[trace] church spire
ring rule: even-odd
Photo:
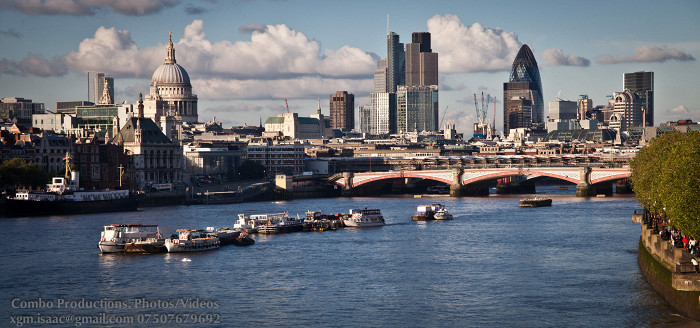
[[[319,114],[320,116],[321,112],[320,97],[319,99],[318,97],[318,105],[317,114]]]
[[[104,80],[104,86],[102,95],[99,102],[101,104],[113,104],[113,99],[112,101],[111,95],[109,91],[109,81],[106,77]]]
[[[166,56],[165,63],[168,64],[172,64],[176,63],[175,54],[175,52],[172,41],[172,35],[171,37],[172,32],[170,30],[169,35],[169,39],[166,51]]]
[[[143,118],[144,116],[144,112],[143,114],[144,107],[143,102],[142,93],[139,94],[138,107],[138,118]]]

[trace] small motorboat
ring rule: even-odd
[[[235,239],[233,239],[232,243],[237,246],[249,246],[254,244],[256,242],[252,238],[248,236],[248,235],[245,231],[241,231]]]
[[[534,197],[536,198],[531,198],[520,200],[519,205],[522,208],[530,208],[547,206],[551,206],[552,204],[552,199],[548,198]]]

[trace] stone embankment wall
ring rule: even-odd
[[[684,249],[672,247],[668,241],[663,240],[642,222],[638,260],[641,271],[647,280],[659,294],[663,296],[673,307],[693,319],[700,320],[700,273],[684,272],[680,271],[690,271],[691,265],[686,264],[692,256]]]

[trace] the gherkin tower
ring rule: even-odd
[[[529,90],[531,94],[532,107],[531,118],[531,123],[540,123],[544,122],[544,110],[542,90],[542,86],[538,66],[530,47],[526,44],[524,44],[519,51],[513,63],[511,72],[509,82],[529,82]]]

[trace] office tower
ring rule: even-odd
[[[110,99],[114,100],[114,79],[113,77],[100,72],[88,72],[88,101],[98,105],[105,96],[103,95],[105,88],[105,80],[108,84],[109,96]]]
[[[332,129],[351,130],[355,128],[354,117],[354,94],[343,91],[337,91],[335,95],[330,95],[330,126]]]
[[[387,60],[383,59],[378,61],[377,62],[377,67],[374,71],[374,92],[379,93],[388,92],[389,89],[387,77],[388,73]]]
[[[370,133],[371,127],[371,112],[372,107],[369,105],[362,105],[358,107],[358,114],[360,122],[359,129],[360,133]]]
[[[432,52],[430,41],[430,32],[414,32],[412,36],[413,43],[406,44],[406,52],[405,56],[406,60],[405,77],[405,85],[411,86],[416,85],[438,85],[438,54]]]
[[[532,127],[533,123],[544,123],[544,111],[541,81],[537,63],[532,52],[528,46],[524,44],[518,53],[513,63],[512,70],[510,76],[509,82],[504,83],[504,133],[508,133],[510,129],[519,128],[528,128]],[[510,104],[514,107],[509,108]]]
[[[612,129],[618,129],[621,131],[626,131],[632,127],[641,127],[643,122],[642,108],[642,100],[638,93],[630,90],[626,90],[622,92],[615,92],[613,98],[612,104],[614,109],[612,114],[609,119],[609,127]]]
[[[436,85],[430,86],[399,86],[397,89],[396,99],[397,103],[397,132],[434,131],[438,131],[438,89]]]
[[[654,126],[654,72],[649,72],[639,71],[641,72],[628,73],[624,73],[623,78],[623,90],[628,89],[638,94],[641,102],[644,108],[644,118],[646,126]]]
[[[404,44],[399,42],[399,35],[391,31],[387,36],[387,82],[388,88],[387,92],[396,92],[396,86],[405,84],[405,57]]]
[[[385,93],[371,93],[370,96],[371,105],[370,122],[370,134],[383,134],[396,133],[396,93],[383,92]]]
[[[592,99],[589,98],[588,95],[580,95],[580,98],[578,99],[577,108],[577,119],[580,120],[585,120],[589,118],[587,113],[591,112],[593,109],[593,103]]]

